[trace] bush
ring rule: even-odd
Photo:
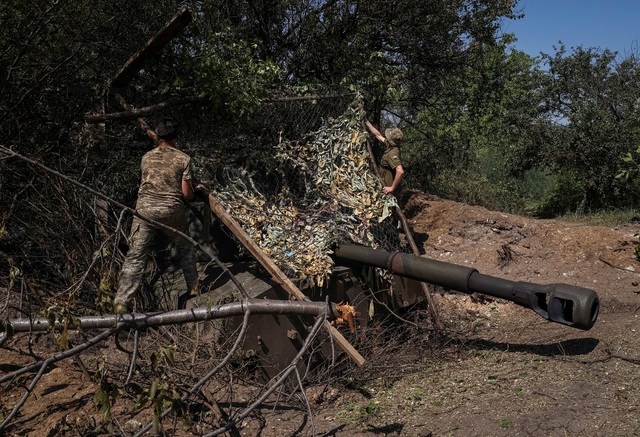
[[[434,184],[434,188],[437,194],[449,199],[473,205],[479,205],[492,210],[508,212],[509,213],[523,213],[525,205],[521,193],[521,185],[514,179],[510,179],[498,181],[489,181],[485,175],[470,172],[453,174],[447,173],[441,174],[436,180]]]
[[[573,172],[563,172],[556,176],[552,187],[542,199],[537,211],[538,216],[548,218],[564,214],[568,212],[583,212],[585,207],[585,198],[584,186],[578,177]]]

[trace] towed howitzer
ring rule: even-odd
[[[355,245],[343,245],[336,248],[335,256],[344,260],[387,269],[397,275],[469,294],[479,293],[508,300],[534,311],[547,320],[587,331],[595,324],[599,310],[599,298],[594,290],[562,283],[543,285],[526,282],[517,282],[481,274],[475,268],[458,265],[398,252],[392,252]]]

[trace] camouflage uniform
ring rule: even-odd
[[[395,177],[395,170],[400,164],[401,166],[400,152],[398,147],[389,147],[387,149],[382,157],[380,165],[381,172],[381,176],[383,181],[384,186],[387,187],[392,185]]]
[[[182,197],[182,180],[191,180],[192,176],[189,156],[174,147],[158,146],[144,155],[141,164],[142,179],[135,210],[143,216],[171,227],[183,233],[187,233],[186,207]],[[190,292],[196,284],[198,275],[195,262],[195,251],[192,245],[182,237],[164,231],[134,216],[131,229],[130,246],[119,279],[119,287],[114,300],[115,304],[121,304],[130,307],[133,296],[138,287],[147,263],[148,254],[155,235],[160,231],[166,233],[172,242],[176,245],[187,288]]]

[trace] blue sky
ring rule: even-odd
[[[524,9],[525,18],[505,21],[503,26],[504,32],[513,33],[518,39],[514,47],[532,56],[538,56],[540,52],[551,54],[555,53],[553,46],[558,46],[558,40],[562,41],[570,54],[572,47],[582,46],[586,48],[593,47],[618,51],[620,56],[627,54],[632,50],[637,50],[640,42],[640,0],[520,0],[516,9]]]

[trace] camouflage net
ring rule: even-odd
[[[333,262],[330,256],[336,244],[348,242],[388,250],[398,250],[399,244],[396,221],[390,218],[392,210],[397,204],[395,197],[383,194],[381,183],[369,165],[369,156],[366,146],[367,136],[361,125],[365,116],[362,100],[358,95],[340,117],[329,118],[316,130],[297,140],[286,140],[280,136],[267,176],[264,169],[233,168],[228,166],[217,175],[218,182],[211,190],[230,214],[238,221],[245,231],[288,276],[304,281],[309,285],[322,286],[331,273]]]

